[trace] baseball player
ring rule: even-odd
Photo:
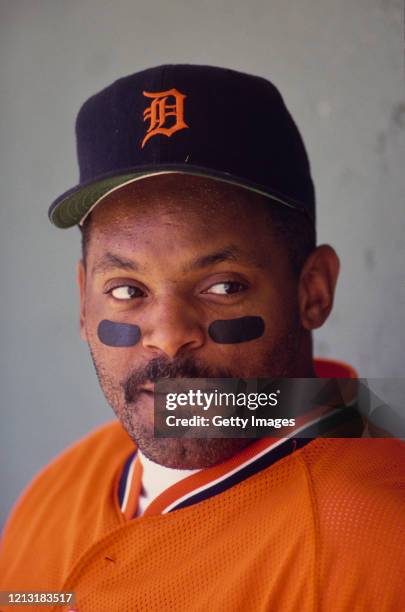
[[[356,372],[346,364],[313,358],[311,333],[325,322],[331,312],[340,262],[329,245],[316,246],[314,187],[302,138],[276,87],[267,80],[227,69],[189,65],[164,65],[121,78],[85,102],[76,122],[80,183],[58,198],[50,208],[49,219],[59,229],[78,225],[82,234],[82,256],[76,269],[80,294],[80,332],[88,344],[102,390],[117,417],[64,451],[37,476],[18,501],[3,532],[0,581],[2,591],[57,593],[59,598],[37,608],[88,611],[253,611],[398,612],[405,609],[405,527],[404,446],[400,440],[362,438],[363,422],[350,411],[340,411],[339,437],[332,437],[329,417],[317,419],[317,437],[310,435],[310,421],[306,417],[281,436],[195,438],[154,436],[154,393],[157,380],[192,378],[356,378]],[[62,599],[61,594],[75,592],[74,604]]]

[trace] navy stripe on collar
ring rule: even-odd
[[[118,493],[119,505],[121,508],[124,498],[126,488],[129,469],[133,459],[135,456],[137,451],[134,451],[128,458],[125,463],[119,482],[118,489]]]
[[[225,474],[211,484],[209,483],[198,489],[190,492],[184,496],[168,505],[162,512],[167,513],[187,507],[221,493],[274,464],[278,461],[298,450],[320,436],[325,436],[338,426],[359,418],[359,414],[355,407],[345,407],[336,409],[300,427],[291,433],[290,437],[277,439],[268,449],[261,452],[239,468],[233,469],[229,475]],[[136,451],[127,458],[119,483],[118,492],[120,508],[122,506],[126,489],[132,484],[128,482],[129,470]],[[299,433],[301,437],[294,437]]]

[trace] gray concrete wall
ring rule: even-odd
[[[79,105],[89,96],[118,77],[158,63],[185,62],[221,65],[269,77],[280,88],[303,134],[311,158],[318,199],[319,239],[333,244],[341,256],[342,268],[335,309],[327,326],[316,334],[316,354],[349,361],[365,377],[404,376],[405,338],[405,272],[404,142],[405,110],[403,75],[403,18],[400,0],[218,0],[214,1],[150,0],[1,0],[0,55],[1,290],[1,434],[0,445],[2,473],[1,521],[34,473],[65,446],[101,422],[113,417],[98,387],[86,346],[79,340],[75,264],[79,251],[78,230],[58,231],[48,223],[46,213],[51,200],[77,182],[73,125]]]

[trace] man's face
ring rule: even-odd
[[[308,347],[308,333],[301,325],[296,282],[285,248],[278,240],[265,213],[266,200],[245,190],[198,177],[167,175],[144,179],[110,195],[93,210],[86,264],[79,266],[82,335],[87,339],[103,392],[129,435],[149,459],[168,466],[187,468],[205,467],[224,460],[248,444],[249,440],[154,439],[153,434],[153,382],[160,377],[276,377],[309,375],[303,364],[303,354]],[[254,317],[265,324],[261,336],[245,341],[223,343],[209,334],[210,325],[216,321]],[[106,320],[113,323],[136,325],[140,331],[139,340],[127,346],[112,346],[99,334],[99,323]]]

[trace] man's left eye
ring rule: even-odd
[[[208,293],[218,295],[228,295],[240,292],[245,290],[246,286],[240,282],[234,281],[228,281],[216,283],[210,287],[202,293]]]
[[[122,285],[124,286],[119,286],[114,288],[110,290],[112,297],[118,300],[128,300],[132,299],[136,297],[142,297],[143,293],[138,287],[126,285]]]

